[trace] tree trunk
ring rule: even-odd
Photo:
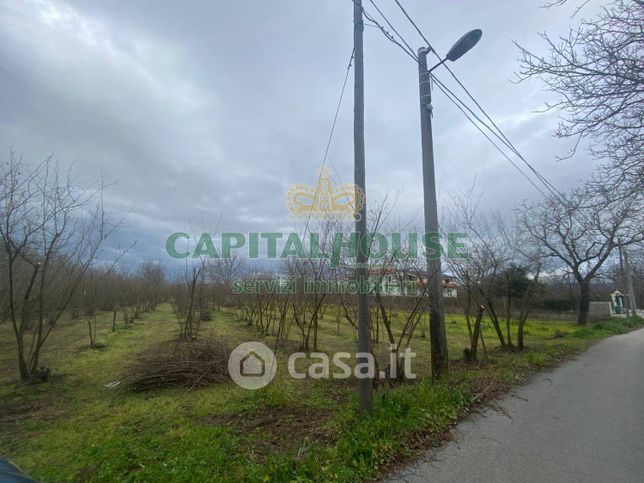
[[[94,348],[96,339],[95,328],[92,324],[92,320],[88,318],[87,320],[86,318],[88,325],[89,336],[90,342],[90,348]]]
[[[520,352],[524,350],[524,330],[525,322],[527,318],[527,314],[525,317],[521,313],[518,324],[517,341],[517,348]]]
[[[580,284],[580,303],[578,321],[578,325],[585,325],[587,322],[589,310],[590,300],[590,281],[581,281]]]
[[[512,296],[508,295],[507,302],[506,323],[507,342],[507,346],[511,348],[512,347],[511,332],[510,328],[511,318],[511,297]]]
[[[468,352],[466,349],[465,355],[468,362],[473,362],[477,361],[477,356],[478,342],[481,335],[481,323],[485,308],[483,305],[480,305],[478,309],[472,335],[470,339],[470,348]]]
[[[19,365],[19,369],[21,380],[26,381],[30,379],[31,378],[31,374],[28,368],[28,366],[22,354],[20,354],[18,358]]]
[[[466,319],[466,323],[470,340],[472,340],[472,335],[473,337],[472,330],[471,322],[470,318],[471,304],[472,299],[471,294],[468,289],[467,294],[467,299],[465,308],[464,313]]]
[[[507,347],[505,339],[499,322],[498,317],[494,308],[493,301],[489,298],[486,299],[487,304],[485,307],[492,322],[495,331],[499,340],[502,350],[505,350]]]

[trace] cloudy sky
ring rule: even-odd
[[[165,260],[164,242],[169,233],[219,227],[219,231],[284,231],[292,229],[283,195],[293,183],[314,183],[321,161],[352,46],[352,4],[350,0],[186,1],[0,0],[0,144],[6,158],[10,146],[33,163],[53,152],[62,164],[74,163],[79,182],[89,184],[103,174],[116,183],[105,196],[111,212],[130,214],[112,245],[127,245],[138,240],[128,257]],[[535,114],[549,96],[538,82],[511,83],[518,69],[516,41],[538,52],[544,49],[537,32],[566,33],[572,7],[541,9],[542,0],[447,1],[407,0],[402,2],[439,52],[444,53],[463,32],[480,27],[485,34],[477,47],[451,67],[527,158],[559,188],[565,189],[591,171],[593,161],[582,153],[570,161],[558,162],[554,155],[566,152],[568,144],[552,137],[557,114]],[[395,210],[404,218],[414,218],[422,212],[417,66],[374,28],[365,28],[365,66],[367,189],[370,202],[400,193]],[[441,204],[449,204],[451,193],[468,190],[475,183],[486,209],[508,209],[521,200],[539,195],[439,91],[435,91],[433,107],[437,178]],[[328,157],[343,183],[352,181],[352,84],[350,80]],[[423,43],[391,0],[378,0],[378,5],[416,50]],[[457,91],[447,72],[438,70],[437,76]],[[374,15],[376,10],[365,1],[366,10]],[[583,15],[591,15],[595,6],[589,5]]]

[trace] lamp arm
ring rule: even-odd
[[[439,63],[435,65],[430,69],[429,68],[428,73],[430,73],[437,68],[445,63],[448,59],[447,58],[443,58]]]

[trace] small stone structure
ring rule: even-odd
[[[590,302],[588,318],[594,319],[611,318],[613,315],[611,304],[611,302]]]

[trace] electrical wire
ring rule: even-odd
[[[483,120],[478,114],[434,75],[430,73],[430,80],[436,83],[438,87],[445,95],[479,131],[496,150],[546,199],[551,197],[544,192],[526,172],[522,170],[500,146],[483,130],[481,126],[486,129],[525,164],[530,171],[547,190],[553,196],[565,205],[569,202],[560,191],[525,158],[461,81],[446,64],[442,64],[479,110],[487,121]],[[399,37],[399,41],[391,34],[362,7],[362,11],[365,18],[378,28],[385,37],[400,48],[417,63],[418,59],[410,45],[384,14],[373,0],[369,0],[373,6],[393,32]],[[429,40],[407,12],[399,0],[394,0],[396,4],[410,23],[426,44],[428,48],[438,59],[442,60],[439,54],[433,47]],[[352,0],[355,5],[357,0]]]
[[[376,4],[374,0],[369,0],[374,7],[387,24],[405,46],[408,51],[417,62],[417,57],[412,47],[407,43],[403,37],[392,24]]]
[[[495,136],[507,147],[520,156],[520,153],[511,144],[503,134],[499,135],[491,128],[468,106],[455,94],[434,76],[430,74],[430,79],[437,83],[440,89],[446,96],[481,133],[504,158],[541,194],[547,198],[547,196],[544,192],[501,148],[467,113],[467,111],[482,125],[490,131]],[[387,39],[391,41],[399,47],[417,63],[418,60],[410,45],[388,19],[377,5],[374,0],[369,0],[374,7],[392,30],[399,37],[400,42],[396,41],[377,21],[362,8],[364,14],[367,19],[380,29]],[[395,0],[409,21],[427,44],[431,51],[438,55],[432,47],[429,41],[403,7],[398,0]],[[479,109],[483,110],[479,103],[470,95]],[[490,118],[490,122],[500,131],[500,130]],[[535,169],[530,166],[534,172],[541,176]],[[484,113],[488,119],[487,113]],[[355,5],[355,0],[352,0]]]
[[[480,104],[462,82],[446,64],[442,64],[484,116],[492,125],[494,129],[489,126],[482,120],[456,95],[451,91],[449,91],[453,96],[452,102],[458,101],[463,106],[482,124],[520,159],[554,197],[567,204],[565,196],[544,176],[529,162],[524,157],[498,126],[484,108]],[[440,60],[443,60],[422,31],[407,12],[399,0],[393,0],[426,44],[431,52]],[[520,172],[534,185],[534,184],[521,170]],[[438,83],[438,79],[432,74],[432,78]],[[444,89],[449,90],[444,84],[441,85]],[[511,164],[516,167],[515,163]],[[495,146],[498,150],[498,146]]]
[[[356,0],[352,0],[355,6],[359,6],[362,10],[363,15],[368,21],[372,22],[373,26],[377,27],[381,32],[388,40],[396,45],[403,50],[404,53],[409,56],[416,62],[417,58],[412,48],[407,45],[407,47],[404,46],[378,22],[368,13],[362,5],[358,4]]]
[[[333,165],[328,160],[328,154],[333,138],[341,106],[353,61],[355,52],[353,49],[346,69],[346,71],[333,119],[325,149],[319,174],[316,182],[314,195],[311,207],[308,213],[303,235],[300,239],[303,240],[307,234],[310,222],[312,211],[319,192],[319,186],[325,164],[329,164],[338,177],[337,171]]]
[[[470,116],[466,111],[453,96],[453,93],[446,88],[441,82],[434,78],[437,86],[443,93],[463,114],[481,133],[499,152],[503,156],[507,159],[516,170],[541,194],[545,197],[548,197],[539,186],[515,163],[494,141]]]

